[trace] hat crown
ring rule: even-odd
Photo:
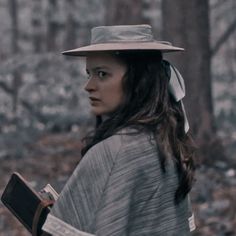
[[[152,33],[152,29],[150,25],[142,24],[144,25],[126,25],[106,26],[102,26],[96,27],[91,30],[91,44],[101,44],[107,43],[128,42],[153,42],[154,38]]]

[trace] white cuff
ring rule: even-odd
[[[42,228],[42,230],[53,235],[54,236],[94,236],[96,235],[92,234],[85,232],[79,230],[75,228],[69,224],[58,218],[50,214],[48,214],[47,218]]]

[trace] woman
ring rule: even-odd
[[[82,151],[83,158],[62,191],[58,200],[54,205],[42,229],[53,235],[123,235],[189,235],[194,228],[194,224],[188,199],[188,194],[192,186],[194,169],[193,161],[192,142],[188,133],[188,124],[183,105],[181,100],[185,95],[183,80],[177,69],[162,59],[162,53],[184,50],[166,43],[155,41],[152,36],[151,27],[147,25],[135,25],[131,26],[103,26],[92,29],[91,45],[64,52],[65,55],[80,56],[86,56],[86,70],[89,78],[84,90],[88,92],[92,113],[97,117],[97,125],[93,136],[86,139],[86,145]]]

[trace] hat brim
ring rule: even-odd
[[[136,43],[130,42],[126,42],[124,43],[113,43],[95,44],[78,48],[62,52],[63,55],[78,56],[86,56],[91,53],[93,52],[114,51],[128,51],[126,50],[134,51],[138,51],[155,50],[163,52],[169,52],[184,51],[184,49],[179,47],[176,47],[171,45],[155,42],[142,42]]]

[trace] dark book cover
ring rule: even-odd
[[[18,173],[13,173],[1,197],[1,200],[3,203],[10,211],[25,227],[32,234],[34,219],[36,212],[40,204],[46,200],[31,187],[29,183]],[[47,215],[50,211],[49,207],[45,207],[40,214],[39,219],[37,223],[37,228],[40,230],[42,226],[46,219]],[[54,191],[52,195],[57,193],[53,189],[50,185],[45,187],[46,192]]]

